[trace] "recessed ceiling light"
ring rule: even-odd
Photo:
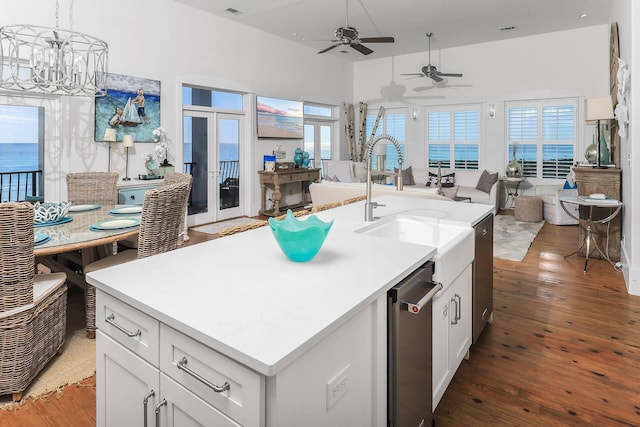
[[[586,18],[588,16],[587,13],[582,13],[580,16],[580,18]]]
[[[498,30],[502,31],[508,31],[515,30],[516,28],[516,26],[506,26],[508,27],[503,27]]]
[[[243,13],[236,9],[234,8],[230,7],[226,9],[225,10],[225,11],[233,14],[239,14]]]

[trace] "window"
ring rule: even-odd
[[[333,157],[333,142],[334,128],[337,118],[335,114],[337,107],[319,104],[308,103],[306,101],[303,108],[304,114],[304,137],[303,150],[309,153],[309,167],[322,167],[322,162],[317,162],[316,159],[325,160],[331,160]]]
[[[427,145],[428,167],[437,167],[439,162],[443,168],[449,168],[453,165],[454,169],[478,169],[479,165],[480,121],[480,106],[465,106],[448,106],[429,108],[427,112],[428,123],[427,128]]]
[[[242,111],[243,109],[243,95],[238,93],[205,89],[187,86],[183,86],[182,91],[183,105],[201,106],[208,107],[215,107],[219,109]]]
[[[524,101],[512,102],[506,104],[507,113],[508,159],[517,159],[521,164],[524,176],[534,178],[564,179],[570,171],[573,163],[576,140],[576,121],[577,99]]]
[[[376,130],[375,136],[385,135],[389,135],[395,138],[399,145],[403,158],[403,169],[406,162],[405,146],[406,136],[406,109],[387,109],[383,117],[380,121]],[[398,167],[398,153],[393,144],[386,143],[385,170],[391,170]],[[377,113],[374,115],[366,115],[365,131],[366,141],[368,142],[372,133],[375,122],[377,118]],[[372,169],[377,170],[377,156],[372,156]],[[385,140],[381,140],[380,143],[385,143]]]
[[[39,107],[4,105],[0,105],[0,202],[11,201],[22,201],[32,198],[36,200],[43,197],[43,180],[42,175],[44,160],[44,107]]]

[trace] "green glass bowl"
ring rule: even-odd
[[[282,251],[291,261],[298,262],[305,262],[311,260],[318,252],[322,246],[333,224],[333,219],[329,222],[324,222],[313,215],[303,220],[298,220],[289,209],[284,220],[277,220],[274,218],[269,218],[268,222],[275,238]]]

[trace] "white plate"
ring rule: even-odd
[[[127,218],[124,219],[109,220],[93,224],[91,227],[95,229],[102,230],[110,230],[117,229],[128,228],[136,226],[140,224],[140,220],[133,218]]]
[[[142,206],[130,206],[128,207],[124,207],[116,208],[111,210],[110,213],[115,214],[138,214],[142,212]]]
[[[82,204],[78,205],[73,205],[69,208],[69,212],[80,212],[93,210],[97,209],[101,207],[101,205],[97,204]]]

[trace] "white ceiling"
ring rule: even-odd
[[[335,29],[347,24],[347,1],[348,5],[348,25],[356,28],[361,38],[391,36],[395,38],[395,43],[364,43],[375,52],[365,57],[350,47],[341,46],[322,55],[338,55],[352,60],[376,58],[426,51],[428,46],[427,32],[433,33],[431,49],[446,48],[609,23],[610,17],[611,1],[607,0],[176,0],[176,1],[308,46],[318,51],[331,46]],[[241,13],[234,14],[227,12],[228,8],[236,9]],[[501,27],[517,27],[509,31],[500,31]]]

